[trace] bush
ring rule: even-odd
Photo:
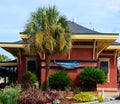
[[[64,98],[59,91],[43,91],[38,89],[32,88],[27,89],[29,90],[25,90],[20,93],[18,100],[18,104],[42,104],[51,103],[51,104],[54,102],[52,101],[56,102],[57,101],[53,101],[56,100],[62,101],[63,98],[64,100]]]
[[[22,83],[21,81],[22,87],[23,89],[27,89],[34,85],[34,87],[36,82],[37,84],[38,80],[35,74],[29,71],[27,71],[22,77]]]
[[[4,88],[1,92],[0,90],[0,99],[1,103],[0,104],[17,104],[18,96],[21,90],[21,88],[19,87],[13,87],[15,88],[9,87]]]
[[[54,89],[58,89],[62,90],[67,86],[72,83],[72,81],[70,77],[68,76],[67,72],[63,71],[59,71],[55,73],[54,73],[49,76],[49,82],[50,88]]]
[[[79,74],[80,82],[81,86],[83,90],[91,91],[96,90],[96,84],[101,84],[106,82],[106,77],[105,72],[99,69],[92,67],[85,67],[81,73]]]
[[[96,101],[103,102],[104,99],[100,96],[97,94],[93,92],[81,92],[79,93],[73,96],[75,97],[71,98],[72,101],[83,102],[89,102]]]

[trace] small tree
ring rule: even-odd
[[[37,82],[38,82],[38,80],[35,74],[34,74],[29,71],[27,71],[22,77],[22,87],[23,89],[27,89],[32,86]]]
[[[97,68],[93,67],[85,67],[81,73],[79,74],[80,82],[81,87],[85,89],[83,90],[86,90],[91,91],[96,90],[96,85],[98,84],[102,84],[106,82],[106,77],[105,72]]]
[[[56,89],[62,89],[62,90],[67,86],[72,83],[72,81],[70,77],[68,76],[67,72],[63,71],[59,71],[55,73],[54,73],[49,76],[49,83],[51,88]]]
[[[0,62],[4,62],[12,60],[7,56],[2,54],[1,54],[0,55]]]
[[[24,32],[31,38],[28,38],[26,47],[25,48],[28,52],[32,53],[33,52],[39,54],[39,55],[41,59],[41,55],[45,55],[46,73],[46,89],[48,89],[49,85],[49,68],[51,56],[52,54],[57,53],[65,54],[67,51],[68,53],[71,48],[71,30],[69,26],[67,18],[64,16],[60,15],[59,11],[57,10],[55,6],[51,6],[47,8],[45,7],[36,9],[38,10],[32,13],[30,18],[26,25],[25,31]]]

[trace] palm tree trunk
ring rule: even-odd
[[[45,54],[45,58],[46,68],[46,90],[50,89],[49,88],[49,71],[50,59],[50,55],[47,51]]]

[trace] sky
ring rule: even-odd
[[[55,5],[61,15],[65,15],[67,18],[67,19],[73,21],[71,20],[76,19],[77,24],[84,26],[90,29],[94,29],[96,31],[103,33],[118,33],[120,34],[120,0],[1,0],[0,5],[0,42],[14,42],[20,40],[20,36],[19,32],[23,32],[28,19],[30,18],[31,13],[36,11],[38,8],[42,7],[46,7]],[[0,48],[0,54],[4,54],[9,57],[12,58],[14,57]],[[120,35],[119,37],[119,38],[115,41],[120,42]]]

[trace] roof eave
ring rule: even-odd
[[[85,39],[89,39],[89,40],[93,39],[100,40],[107,40],[105,39],[110,40],[116,40],[118,38],[119,34],[105,34],[101,33],[103,34],[75,34],[71,35],[71,39],[73,40],[77,40],[81,39],[79,40]]]

